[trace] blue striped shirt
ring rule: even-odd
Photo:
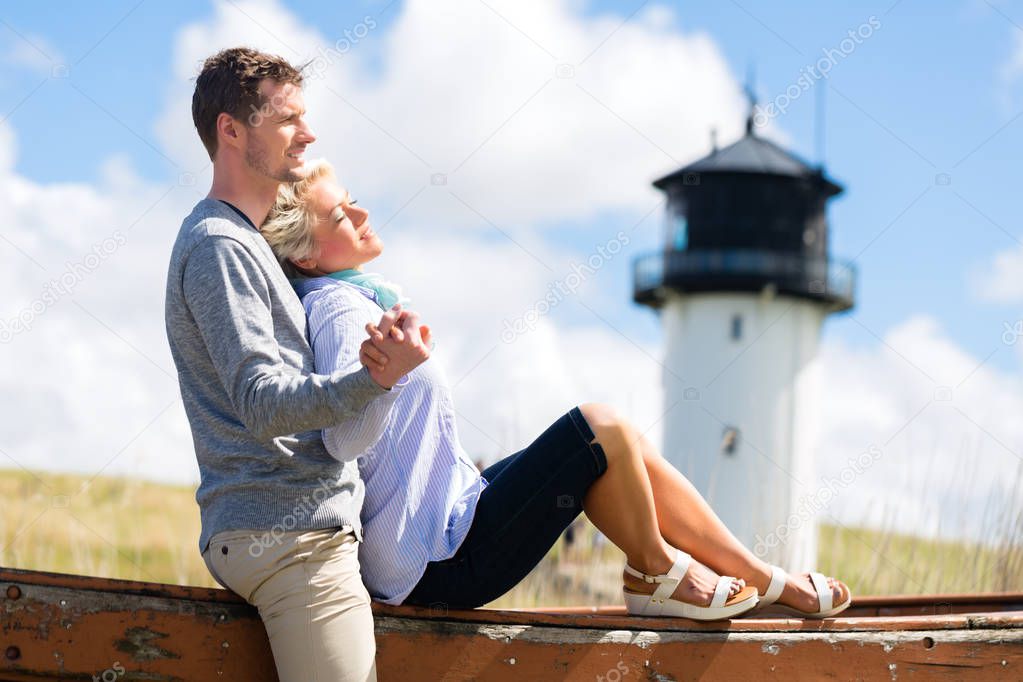
[[[362,508],[363,541],[358,552],[365,586],[374,598],[389,604],[401,604],[422,576],[428,563],[453,557],[469,531],[480,495],[487,484],[459,443],[450,388],[440,365],[432,357],[405,376],[391,391],[370,401],[356,420],[322,430],[327,451],[342,462],[356,458],[366,490]],[[292,280],[307,314],[310,339],[317,373],[359,370],[359,348],[367,336],[366,322],[378,323],[383,313],[372,290],[327,276]]]

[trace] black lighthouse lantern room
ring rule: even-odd
[[[634,301],[657,308],[662,305],[668,292],[759,292],[769,287],[775,294],[816,300],[833,312],[853,307],[855,271],[851,265],[829,259],[826,203],[844,190],[817,168],[755,133],[751,110],[743,138],[652,183],[667,195],[667,215],[664,250],[638,258],[634,265]]]

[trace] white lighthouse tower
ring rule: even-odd
[[[829,259],[826,201],[843,190],[824,173],[755,133],[751,112],[743,138],[653,183],[667,195],[667,224],[664,249],[635,261],[634,301],[657,309],[665,331],[663,454],[694,483],[733,533],[760,557],[794,572],[816,567],[817,521],[823,501],[827,502],[814,473],[819,401],[826,398],[818,384],[814,360],[824,316],[853,307],[855,272],[851,266]]]

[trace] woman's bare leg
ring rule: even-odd
[[[625,553],[630,566],[644,573],[655,575],[666,573],[674,562],[672,547],[662,534],[654,501],[654,493],[635,430],[604,405],[590,403],[579,407],[596,437],[593,442],[600,444],[607,458],[607,471],[591,485],[583,501],[583,506],[589,520]],[[707,607],[712,599],[718,575],[706,567],[694,562],[674,594],[675,599]],[[628,588],[634,591],[649,593],[656,587],[625,573],[623,577]],[[741,582],[732,585],[732,595],[745,585]]]
[[[584,508],[589,519],[613,542],[625,552],[630,565],[644,573],[659,574],[670,568],[672,555],[669,546],[688,552],[705,567],[694,564],[687,575],[694,574],[697,599],[682,598],[693,603],[708,604],[703,595],[712,595],[717,576],[713,571],[741,578],[764,593],[770,583],[770,566],[741,544],[717,516],[691,483],[662,457],[650,441],[607,405],[588,403],[579,407],[608,458],[608,472],[594,483],[584,500]],[[819,602],[806,574],[792,575],[778,602],[809,611],[817,608]],[[626,575],[626,586],[648,592],[642,581]],[[834,591],[834,603],[842,602],[847,594],[829,578]],[[656,531],[650,527],[651,514],[655,520]],[[740,588],[733,585],[733,594]],[[661,537],[652,538],[654,531]]]
[[[741,577],[763,594],[770,584],[770,565],[758,558],[732,534],[689,480],[662,457],[650,440],[640,433],[638,441],[653,492],[660,531],[672,546],[682,548],[698,560],[723,574]],[[808,573],[792,574],[778,602],[807,611],[816,610],[820,605]],[[845,584],[828,577],[828,584],[833,588],[833,604],[843,602],[849,593],[839,586]]]

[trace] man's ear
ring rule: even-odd
[[[232,146],[237,147],[241,144],[242,134],[240,130],[242,124],[229,114],[225,112],[221,112],[217,118],[216,125],[218,136],[222,141]]]

